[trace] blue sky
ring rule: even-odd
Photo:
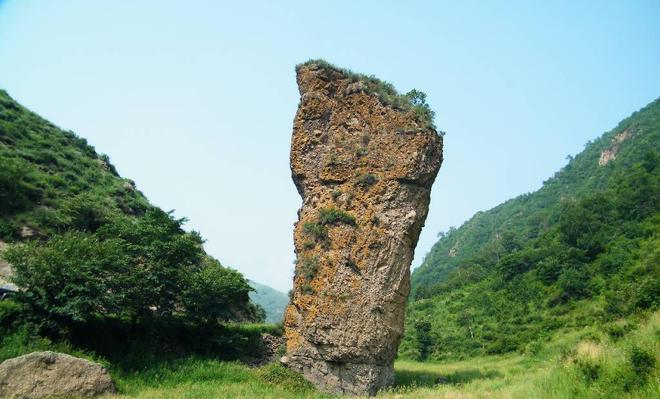
[[[202,232],[208,252],[252,279],[286,291],[291,285],[293,266],[292,226],[300,200],[291,181],[288,163],[291,128],[298,100],[294,64],[313,58],[324,58],[336,64],[390,81],[402,92],[415,88],[425,91],[445,136],[445,160],[432,192],[431,209],[416,252],[416,266],[435,241],[437,233],[518,194],[535,190],[589,140],[614,127],[618,121],[660,96],[660,1],[492,1],[476,2],[366,1],[300,2],[142,1],[33,1],[0,0],[0,86],[21,103],[63,128],[87,138],[99,152],[108,153],[122,175],[133,179],[154,204],[190,219],[187,227]]]

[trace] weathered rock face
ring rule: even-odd
[[[348,394],[372,394],[393,382],[393,363],[403,331],[404,309],[410,286],[410,266],[419,235],[428,211],[431,186],[442,163],[442,138],[410,109],[398,109],[382,103],[377,94],[368,94],[362,82],[356,82],[343,72],[320,64],[308,63],[298,67],[297,78],[301,99],[294,123],[291,154],[292,177],[304,201],[294,231],[294,238],[297,261],[293,295],[285,316],[287,355],[281,360],[324,391]]]
[[[33,399],[56,397],[77,398],[91,398],[115,392],[115,387],[106,369],[100,365],[89,361],[64,354],[52,352],[35,352],[23,356],[7,360],[0,364],[0,398],[10,398]]]
[[[629,129],[627,129],[612,138],[610,146],[602,151],[598,162],[599,166],[604,166],[611,161],[616,159],[619,149],[623,142],[633,137],[633,132]]]

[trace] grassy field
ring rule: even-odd
[[[395,363],[396,377],[395,386],[379,394],[379,398],[404,399],[445,398],[449,399],[490,398],[660,398],[660,311],[635,319],[621,320],[618,328],[595,326],[574,331],[563,331],[550,340],[531,346],[527,352],[496,356],[487,356],[448,362],[427,362],[399,361]],[[90,353],[79,351],[66,344],[56,344],[44,339],[39,339],[17,332],[0,338],[0,360],[39,350],[52,350],[65,352],[99,361],[108,367],[121,393],[111,399],[186,398],[303,398],[309,399],[332,398],[316,391],[297,374],[275,363],[258,368],[250,368],[244,364],[197,357],[172,358],[142,362],[140,367],[126,368]],[[262,328],[257,326],[244,328]]]
[[[534,354],[514,354],[476,358],[460,361],[438,363],[399,361],[395,364],[396,382],[394,387],[379,394],[380,398],[404,399],[445,398],[449,399],[470,398],[660,398],[660,376],[657,365],[660,354],[660,313],[656,313],[636,326],[625,325],[621,332],[608,333],[596,327],[565,333],[539,347]],[[295,374],[275,364],[256,369],[252,369],[238,363],[196,359],[187,359],[160,365],[153,365],[146,370],[131,374],[113,372],[122,393],[117,398],[331,398],[317,392]]]

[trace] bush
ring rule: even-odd
[[[335,208],[324,208],[319,210],[319,223],[323,225],[336,225],[341,223],[351,225],[355,225],[356,221],[355,217],[348,213],[342,210]]]
[[[181,229],[182,222],[159,210],[152,210],[140,219],[120,217],[98,229],[96,233],[70,232],[53,238],[44,244],[32,242],[11,247],[6,254],[6,259],[15,267],[14,281],[21,289],[15,297],[28,308],[35,319],[50,331],[65,331],[73,323],[88,323],[96,320],[113,319],[127,321],[133,324],[147,323],[149,319],[175,317],[197,322],[214,319],[237,320],[258,318],[258,310],[249,304],[249,285],[238,272],[223,268],[218,262],[207,259],[201,247],[202,239],[195,233],[184,233]]]
[[[580,358],[575,360],[575,364],[582,376],[588,384],[592,383],[598,379],[601,375],[602,369],[601,365],[592,359],[586,358]]]
[[[107,203],[104,198],[101,198],[94,194],[85,192],[70,198],[62,202],[61,211],[65,218],[65,225],[71,228],[83,231],[95,232],[97,230],[116,216],[116,212],[112,207],[112,205]]]
[[[656,360],[654,356],[643,349],[637,347],[633,347],[629,355],[630,361],[632,368],[637,375],[645,379],[654,370],[655,366]]]
[[[318,257],[314,256],[312,257],[304,257],[301,261],[300,273],[307,282],[313,279],[318,271]]]
[[[660,280],[654,276],[644,279],[638,286],[634,293],[633,302],[633,306],[637,308],[654,310],[660,307]]]
[[[426,319],[422,319],[414,321],[414,346],[416,351],[418,355],[418,360],[422,361],[427,359],[433,344],[433,340],[431,334],[432,326],[430,320]]]
[[[378,179],[377,178],[374,174],[368,173],[358,177],[356,184],[357,185],[365,188],[370,186],[376,183]]]
[[[43,246],[35,242],[14,246],[7,250],[5,257],[15,268],[14,282],[21,288],[16,297],[18,301],[26,305],[33,316],[54,329],[64,321],[85,321],[99,313],[104,313],[113,316],[122,311],[123,307],[120,298],[126,293],[122,281],[129,267],[128,259],[122,252],[122,248],[117,240],[101,241],[89,234],[72,232],[61,236],[57,236]]]
[[[13,225],[10,221],[0,218],[0,240],[4,241],[9,242],[13,240],[14,231],[15,229]]]
[[[215,259],[207,258],[203,267],[200,271],[190,274],[187,285],[182,294],[182,303],[192,317],[204,322],[219,320],[225,321],[246,319],[258,321],[262,321],[265,316],[259,312],[258,308],[250,307],[248,293],[253,290],[247,282],[239,272],[224,267]]]
[[[557,285],[559,291],[555,298],[550,302],[559,303],[567,302],[572,299],[579,299],[588,296],[588,276],[585,276],[584,272],[580,271],[575,268],[570,268],[563,271],[558,280]]]
[[[365,156],[369,154],[368,148],[364,147],[359,147],[355,152],[356,157],[360,158]]]
[[[327,227],[319,223],[315,222],[306,222],[303,227],[303,232],[311,236],[318,242],[324,242],[328,240],[328,232]]]
[[[434,110],[433,112],[430,107],[426,102],[427,95],[425,93],[415,89],[414,89],[404,95],[412,106],[413,113],[414,112],[419,120],[428,121],[432,121],[435,116]]]
[[[313,295],[315,292],[314,288],[308,283],[306,283],[301,286],[301,292],[304,294],[309,295]]]

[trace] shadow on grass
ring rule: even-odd
[[[467,383],[475,380],[486,379],[490,379],[503,376],[502,373],[494,370],[484,371],[476,369],[468,369],[445,373],[440,373],[431,371],[415,370],[396,370],[395,375],[395,386],[400,387],[410,386],[423,387],[428,387],[443,384],[455,385]]]

